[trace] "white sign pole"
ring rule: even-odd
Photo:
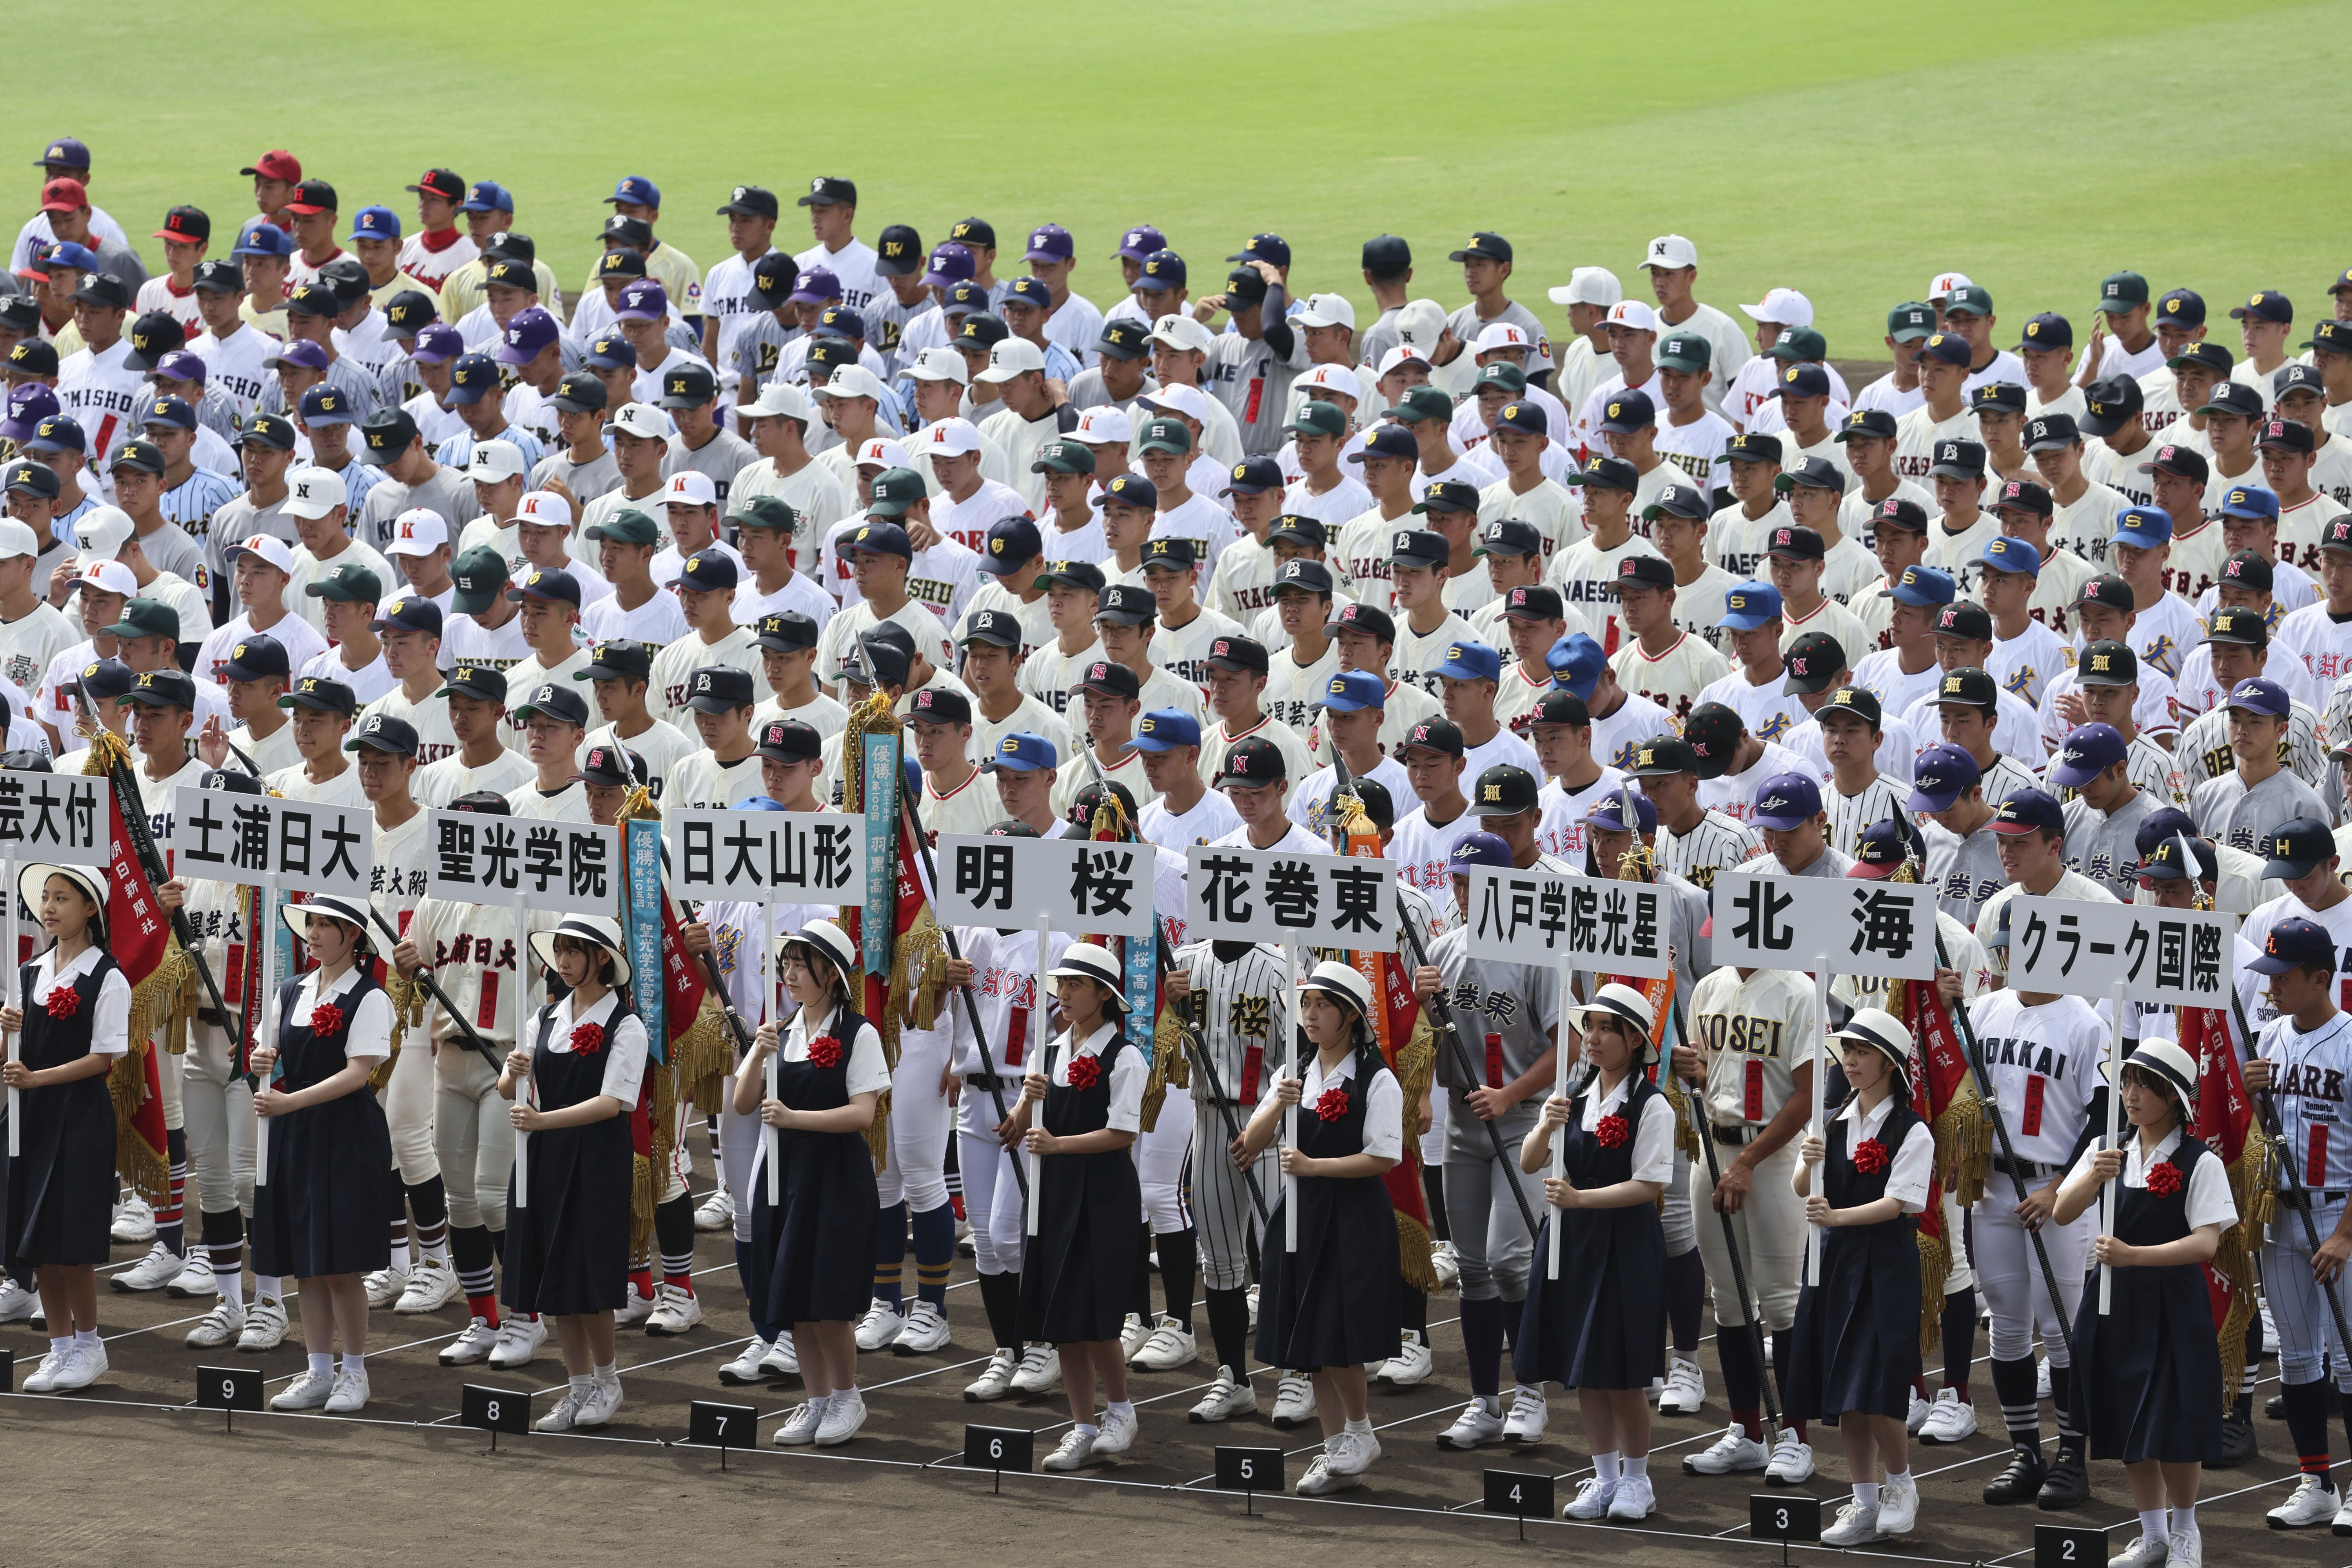
[[[2118,979],[2111,993],[2112,1013],[2108,1055],[2108,1079],[2107,1116],[2103,1147],[2120,1150],[2120,1108],[2126,984]],[[2101,1199],[2101,1236],[2111,1237],[2115,1234],[2115,1213],[2122,1177],[2120,1169],[2115,1178],[2103,1184]],[[2104,1317],[2110,1314],[2113,1271],[2111,1264],[2100,1264],[2099,1314]]]
[[[769,904],[760,904],[761,952],[757,968],[764,986],[760,1016],[761,1023],[773,1021],[775,985],[780,976],[771,976],[769,968],[773,951],[772,910]],[[767,1196],[772,1211],[781,1210],[781,1150],[780,1129],[763,1123],[762,1132]],[[781,1040],[777,1051],[770,1055],[765,1071],[766,1099],[779,1099]]]
[[[268,1005],[272,996],[277,929],[279,923],[273,880],[265,877],[260,886],[259,966],[249,978],[247,983],[262,986],[259,1028],[268,1029]],[[268,1119],[257,1115],[254,1132],[255,1180],[257,1186],[268,1182]],[[274,1061],[268,1077],[257,1087],[260,1091],[268,1091],[276,1079],[277,1068]],[[276,1051],[278,1040],[274,1036],[260,1042]],[[254,945],[253,934],[248,932],[248,949]]]
[[[1041,914],[1037,920],[1034,969],[1037,1028],[1037,1038],[1032,1045],[1033,1058],[1044,1064],[1045,1070],[1050,1071],[1051,1057],[1047,1026],[1048,967],[1048,917]],[[1027,1172],[1027,1197],[1026,1237],[1034,1238],[1039,1236],[1040,1211],[1042,1207],[1041,1157],[1032,1149],[1024,1148],[1024,1156]],[[1042,1102],[1032,1119],[1032,1128],[1043,1126]]]
[[[1299,949],[1287,943],[1284,944],[1286,996],[1289,1009],[1286,1026],[1288,1077],[1303,1084],[1303,1072],[1300,1060],[1298,1013],[1302,994],[1298,989]],[[1286,1253],[1297,1253],[1298,1223],[1297,1177],[1286,1170],[1283,1179],[1283,1200],[1286,1213],[1285,1245]],[[1297,1106],[1294,1103],[1284,1109],[1282,1142],[1285,1150],[1297,1149]]]
[[[12,857],[5,864],[6,910],[5,923],[6,959],[9,992],[16,994],[18,1006],[23,1007],[18,927],[20,893],[16,864]],[[20,1090],[12,1085],[7,1090],[6,1103],[9,1121],[7,1154],[11,1158],[21,1157],[22,1122]],[[13,1058],[15,1038],[13,1031],[0,1040],[0,1064]]]
[[[1829,1023],[1830,957],[1825,953],[1817,956],[1814,978],[1815,1002],[1824,1030],[1818,1042],[1811,1089],[1811,1137],[1824,1137],[1825,1086],[1829,1058]],[[1807,1283],[1819,1287],[1826,1227],[1817,1225],[1811,1226],[1807,1265]],[[1810,1191],[1822,1194],[1822,1173],[1826,1166],[1817,1164],[1811,1173]]]
[[[1572,994],[1573,967],[1571,961],[1563,956],[1557,964],[1559,1004],[1554,1087],[1554,1097],[1566,1097],[1571,1052],[1570,1017],[1573,1004]],[[1545,1216],[1548,1226],[1547,1280],[1558,1281],[1559,1275],[1563,1211],[1549,1206],[1548,1197]],[[1566,1129],[1554,1129],[1550,1176],[1565,1181],[1565,1156]]]
[[[530,993],[530,977],[534,965],[527,940],[527,900],[520,888],[520,878],[515,903],[519,984],[515,1005],[514,1048],[528,1049],[525,1032],[531,1015],[529,1004]],[[529,1207],[528,1131],[517,1130],[513,1141],[513,1180],[514,1204],[517,1208]],[[527,1068],[518,1092],[523,1105],[535,1106],[535,1089]]]

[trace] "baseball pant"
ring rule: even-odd
[[[765,1163],[755,1166],[762,1147],[763,1127],[756,1111],[742,1114],[734,1110],[730,1089],[728,1103],[719,1115],[718,1161],[724,1184],[734,1209],[733,1234],[736,1242],[748,1245],[753,1237],[754,1181],[765,1184]]]
[[[1761,1300],[1764,1323],[1776,1334],[1792,1327],[1801,1288],[1808,1228],[1803,1218],[1803,1204],[1790,1186],[1799,1141],[1795,1138],[1757,1165],[1741,1210],[1729,1216],[1749,1289]],[[1738,1300],[1722,1219],[1715,1211],[1712,1186],[1704,1159],[1692,1164],[1687,1190],[1717,1325],[1731,1326],[1749,1320],[1749,1310]],[[1718,1161],[1727,1163],[1732,1147],[1718,1145]]]
[[[181,1094],[192,1176],[196,1185],[202,1212],[219,1214],[237,1208],[250,1214],[254,1179],[254,1115],[250,1090],[242,1076],[232,1073],[233,1058],[227,1032],[199,1021],[191,1021],[188,1052],[182,1060]]]
[[[1444,1170],[1446,1154],[1448,1121],[1451,1098],[1449,1089],[1443,1083],[1433,1083],[1431,1089],[1432,1120],[1429,1131],[1418,1135],[1423,1169]],[[1417,1124],[1410,1120],[1408,1125]],[[1409,1114],[1417,1117],[1417,1111]]]
[[[902,1031],[900,1059],[893,1071],[888,1122],[888,1160],[877,1178],[877,1203],[886,1211],[904,1202],[914,1214],[927,1213],[949,1202],[944,1172],[946,1143],[950,1130],[950,1106],[940,1086],[950,1045],[947,1031]]]
[[[2273,1222],[2261,1253],[2261,1281],[2278,1331],[2281,1383],[2290,1386],[2315,1382],[2323,1375],[2323,1351],[2335,1370],[2339,1389],[2352,1394],[2352,1362],[2339,1338],[2324,1292],[2332,1288],[2341,1310],[2352,1320],[2352,1270],[2339,1275],[2331,1287],[2323,1287],[2313,1277],[2310,1253],[2300,1215],[2283,1211]],[[2319,1237],[2330,1237],[2344,1214],[2344,1202],[2314,1202],[2310,1217]]]
[[[383,1095],[394,1156],[404,1185],[413,1188],[441,1175],[434,1140],[436,1068],[433,1044],[423,1027],[407,1031]],[[470,1047],[454,1045],[449,1048],[470,1051]]]
[[[1993,1173],[1983,1199],[1972,1209],[1977,1283],[1991,1313],[1989,1348],[1995,1363],[2028,1360],[2037,1331],[2053,1368],[2072,1364],[2063,1329],[2071,1327],[2080,1303],[2089,1248],[2097,1232],[2096,1209],[2088,1209],[2069,1226],[2046,1222],[2039,1232],[2059,1287],[2060,1300],[2054,1313],[2030,1233],[2015,1213],[2014,1189],[2007,1176]]]
[[[159,1085],[166,1131],[183,1131],[184,1127],[184,1093],[183,1082],[184,1057],[163,1050],[160,1037],[152,1046],[157,1058]]]
[[[1248,1250],[1253,1237],[1263,1243],[1264,1231],[1247,1178],[1227,1152],[1232,1140],[1220,1108],[1204,1097],[1192,1101],[1194,1145],[1201,1152],[1192,1164],[1192,1210],[1199,1237],[1202,1284],[1209,1290],[1244,1289],[1248,1282]],[[1270,1212],[1277,1195],[1280,1173],[1276,1146],[1269,1143],[1249,1167]],[[1231,1107],[1236,1124],[1245,1127],[1255,1107],[1246,1105]]]
[[[443,1176],[450,1225],[454,1227],[504,1231],[509,1184],[514,1162],[513,1131],[509,1114],[512,1103],[498,1094],[498,1074],[477,1050],[446,1045],[435,1053],[436,1089],[433,1137]]]
[[[691,1156],[688,1142],[688,1130],[702,1121],[702,1115],[682,1093],[673,1110],[672,1150],[667,1171],[663,1175],[663,1187],[657,1201],[664,1204],[671,1203],[688,1194]],[[670,1070],[648,1062],[646,1071]]]
[[[1157,1236],[1184,1231],[1193,1225],[1185,1188],[1184,1166],[1193,1141],[1193,1119],[1189,1090],[1169,1084],[1160,1115],[1152,1131],[1141,1133],[1133,1145],[1146,1218]]]
[[[1448,1105],[1449,1122],[1444,1182],[1446,1210],[1459,1267],[1459,1288],[1464,1300],[1525,1300],[1535,1241],[1505,1183],[1517,1181],[1540,1222],[1544,1199],[1541,1175],[1521,1172],[1517,1162],[1517,1150],[1537,1123],[1540,1101],[1532,1099],[1486,1125],[1465,1106]],[[1500,1133],[1505,1158],[1497,1162],[1486,1126]]]
[[[1950,1268],[1943,1292],[1948,1297],[1975,1287],[1980,1282],[1971,1258],[1968,1225],[1949,1186],[1939,1189],[1944,1226],[1943,1232],[1950,1260]]]
[[[978,1272],[984,1275],[1017,1273],[1022,1266],[1025,1215],[1022,1186],[1013,1169],[1013,1152],[1002,1147],[993,1130],[999,1121],[990,1091],[965,1082],[957,1109],[958,1153],[965,1205]]]
[[[1690,1183],[1691,1161],[1678,1140],[1675,1146],[1673,1173],[1664,1194],[1661,1213],[1664,1256],[1670,1258],[1682,1257],[1697,1246]]]

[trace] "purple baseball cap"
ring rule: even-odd
[[[208,365],[201,356],[191,351],[180,350],[167,353],[158,362],[151,376],[205,384],[208,377]]]
[[[1812,778],[1800,773],[1784,773],[1767,779],[1758,790],[1752,819],[1758,826],[1780,831],[1793,830],[1819,815],[1822,810],[1818,784]]]
[[[492,356],[500,363],[519,365],[527,363],[561,338],[560,329],[553,316],[542,307],[531,306],[519,311],[509,319],[503,340]]]
[[[1167,247],[1166,238],[1162,232],[1150,226],[1139,226],[1123,232],[1119,247],[1113,259],[1124,258],[1141,261],[1153,253]]]
[[[37,383],[26,383],[7,395],[5,418],[0,420],[0,436],[21,442],[29,440],[44,420],[57,416],[61,409],[53,389]]]
[[[1508,843],[1496,834],[1481,830],[1466,834],[1457,840],[1450,855],[1451,865],[1457,870],[1475,865],[1510,868],[1514,863]]]
[[[415,337],[410,356],[416,362],[425,363],[443,363],[463,355],[466,351],[463,337],[455,328],[446,323],[435,322],[421,329]]]
[[[273,368],[290,365],[309,369],[324,371],[329,363],[324,345],[310,340],[297,340],[284,345],[264,363]]]
[[[614,313],[618,320],[666,321],[668,313],[668,299],[662,285],[651,279],[640,278],[623,288]]]
[[[836,275],[829,268],[820,266],[808,268],[796,276],[789,300],[795,303],[815,303],[842,299],[845,293]]]
[[[1075,242],[1068,231],[1061,226],[1049,223],[1031,231],[1024,258],[1030,261],[1044,260],[1072,260],[1075,257]]]
[[[932,250],[922,281],[925,285],[944,288],[970,279],[976,275],[976,259],[969,248],[960,242],[944,242]]]

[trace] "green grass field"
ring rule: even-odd
[[[12,100],[18,211],[32,210],[41,137],[74,133],[94,147],[93,198],[142,237],[173,202],[194,201],[225,222],[251,212],[241,168],[267,147],[288,146],[340,190],[345,213],[379,200],[415,218],[402,186],[436,163],[517,191],[520,222],[571,289],[584,276],[614,177],[642,172],[665,189],[664,236],[708,268],[726,248],[715,206],[734,182],[764,183],[790,201],[817,172],[859,181],[861,236],[902,220],[931,241],[976,211],[1013,247],[1033,223],[1062,221],[1080,241],[1076,287],[1106,306],[1116,295],[1115,234],[1138,220],[1159,224],[1208,289],[1251,231],[1272,227],[1294,245],[1296,288],[1341,287],[1364,306],[1360,242],[1386,228],[1414,245],[1420,291],[1452,306],[1465,296],[1445,255],[1476,227],[1504,232],[1517,248],[1516,292],[1551,320],[1542,291],[1580,264],[1605,264],[1639,290],[1635,264],[1654,233],[1687,233],[1701,249],[1700,296],[1728,310],[1780,283],[1809,293],[1835,356],[1878,357],[1885,309],[1954,268],[1990,288],[2005,331],[2053,308],[2084,330],[2099,277],[2120,266],[2202,290],[2218,308],[2262,286],[2284,289],[2307,321],[2352,252],[2335,218],[2352,179],[2352,102],[2337,88],[2352,38],[2352,4],[2192,5],[2171,0],[1987,0],[1956,8],[1696,0],[1618,8],[1554,0],[1307,0],[1005,8],[908,0],[877,13],[714,2],[686,8],[411,4],[363,16],[262,0],[202,17],[100,1],[22,14]],[[791,249],[808,243],[790,205],[778,237]]]

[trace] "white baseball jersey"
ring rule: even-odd
[[[1679,727],[1666,710],[1644,699],[1624,692],[1618,706],[1606,714],[1592,713],[1592,755],[1605,765],[1630,770],[1640,743],[1676,731]]]
[[[2041,621],[2029,621],[2025,630],[2016,637],[2005,639],[1997,637],[1984,667],[2006,692],[2030,708],[2038,708],[2048,680],[2074,664],[2074,647]]]
[[[1785,678],[1779,668],[1762,685],[1750,684],[1745,667],[1736,668],[1705,686],[1697,694],[1697,703],[1717,702],[1727,706],[1739,715],[1748,731],[1761,741],[1783,743],[1788,733],[1811,719],[1798,694],[1783,692]]]
[[[1431,822],[1425,805],[1397,821],[1386,857],[1396,864],[1401,879],[1426,894],[1440,908],[1452,907],[1451,858],[1454,845],[1467,834],[1481,830],[1481,820],[1467,811],[1440,825]]]
[[[1688,1016],[1694,1042],[1703,1055],[1708,1116],[1715,1125],[1759,1127],[1770,1121],[1795,1091],[1794,1068],[1817,1059],[1824,1026],[1810,976],[1796,971],[1755,969],[1743,982],[1738,970],[1726,965],[1701,979],[1692,994]]]
[[[1677,722],[1686,717],[1705,689],[1726,677],[1730,668],[1724,656],[1701,638],[1678,631],[1671,644],[1654,656],[1637,638],[1620,647],[1612,658],[1612,668],[1621,686],[1632,694],[1672,714]]]
[[[1998,1110],[2018,1159],[2048,1167],[2069,1160],[2086,1118],[2093,1091],[2100,1082],[2100,1063],[2110,1032],[2091,1005],[2081,996],[2061,995],[2039,1005],[2028,1006],[2015,989],[2001,989],[1976,1002],[1969,1010]]]
[[[1605,652],[1614,655],[1622,644],[1633,640],[1623,630],[1618,617],[1614,587],[1621,562],[1628,553],[1663,558],[1648,539],[1635,532],[1618,544],[1604,547],[1590,535],[1561,550],[1548,567],[1546,580],[1558,588],[1565,604],[1577,607],[1593,626]]]

